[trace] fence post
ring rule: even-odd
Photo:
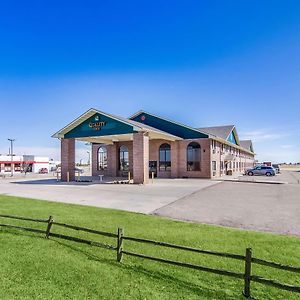
[[[246,251],[245,262],[245,266],[244,283],[244,288],[243,295],[247,298],[251,297],[250,296],[250,290],[251,274],[251,270],[252,254],[252,250],[251,248],[247,248]]]
[[[122,261],[123,253],[122,254],[123,248],[123,237],[124,233],[122,228],[118,228],[117,249],[117,261],[120,262]]]
[[[48,223],[46,231],[45,239],[46,238],[48,239],[49,237],[51,228],[53,224],[53,220],[52,216],[49,216]]]

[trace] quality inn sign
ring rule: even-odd
[[[96,117],[95,115],[95,120],[94,122],[90,122],[89,125],[89,127],[95,130],[101,130],[102,127],[106,125],[106,122],[104,121],[100,121],[100,117],[97,115]]]

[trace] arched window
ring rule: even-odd
[[[171,148],[169,144],[165,143],[166,144],[162,144],[159,149],[159,170],[162,171],[170,171],[171,169]]]
[[[122,171],[129,171],[129,152],[127,147],[123,145],[122,145],[119,150],[119,169]]]
[[[106,148],[101,146],[101,147],[98,148],[98,170],[106,170],[107,168],[107,150]]]
[[[189,144],[187,148],[187,171],[200,171],[201,152],[201,148],[199,144],[195,142],[193,142]]]

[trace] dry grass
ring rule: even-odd
[[[290,170],[295,171],[300,171],[300,165],[280,165],[280,169],[283,170],[292,171]]]

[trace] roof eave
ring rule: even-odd
[[[166,121],[186,128],[200,133],[205,135],[209,136],[209,134],[205,132],[199,130],[199,129],[191,127],[191,126],[186,125],[176,122],[173,121],[163,117],[161,117],[157,115],[147,112],[143,110],[140,110],[128,118],[130,119],[134,118],[140,114],[143,113],[150,115],[155,117]]]
[[[75,122],[79,120],[88,114],[94,112],[92,113],[96,113],[97,111],[96,109],[92,108],[91,108],[85,112],[77,118],[61,129],[51,136],[53,138],[63,138],[65,133],[69,132],[68,131],[64,133],[64,132],[68,127],[72,126]]]
[[[256,153],[251,151],[247,149],[242,147],[242,146],[234,144],[217,136],[211,135],[208,137],[210,138],[225,144],[229,146],[235,147],[244,151],[245,151],[250,154],[255,155],[256,155]]]
[[[106,116],[113,119],[125,124],[132,126],[133,130],[136,131],[141,131],[142,129],[143,128],[136,125],[131,124],[130,122],[126,122],[125,120],[121,119],[106,113],[93,108],[91,108],[77,118],[61,129],[54,134],[53,133],[52,138],[64,138],[65,134],[67,133],[77,126],[76,121],[77,123],[80,119],[81,121],[78,125],[90,117],[94,114],[98,113]],[[71,126],[76,125],[73,127]]]

